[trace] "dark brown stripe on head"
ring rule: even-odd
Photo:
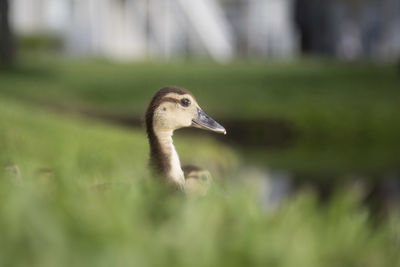
[[[146,112],[146,125],[150,125],[151,121],[152,123],[153,115],[155,110],[162,102],[167,101],[172,101],[176,102],[179,100],[173,99],[175,98],[165,97],[165,96],[171,93],[175,93],[181,95],[187,94],[191,95],[194,99],[194,97],[190,92],[185,89],[177,87],[172,86],[168,86],[161,89],[155,94],[150,102]]]
[[[150,102],[146,112],[145,118],[146,126],[146,130],[149,141],[150,147],[150,166],[158,175],[162,175],[166,176],[169,171],[171,167],[169,164],[170,160],[167,155],[163,153],[158,139],[154,132],[153,123],[153,119],[154,113],[156,109],[160,104],[164,102],[168,102],[179,103],[179,100],[171,97],[165,97],[167,94],[174,93],[181,95],[188,94],[195,98],[190,92],[184,89],[177,87],[172,86],[168,86],[161,89],[155,94]]]
[[[154,97],[161,97],[161,98],[166,95],[170,93],[175,93],[181,95],[188,94],[192,96],[193,97],[192,93],[185,89],[173,86],[168,86],[161,89],[156,93]]]
[[[171,97],[162,97],[164,98],[160,99],[159,104],[156,106],[158,106],[165,102],[179,103],[180,101],[178,99]]]

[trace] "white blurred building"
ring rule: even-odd
[[[207,56],[217,61],[224,62],[236,57],[271,58],[289,58],[297,55],[300,49],[306,53],[329,55],[346,60],[369,58],[376,60],[392,61],[400,59],[400,0],[371,0],[367,1],[319,0],[10,0],[14,30],[19,34],[54,34],[59,36],[63,41],[66,52],[77,55],[106,57],[122,60],[167,59],[179,57]]]
[[[169,59],[173,57],[196,56],[207,56],[217,61],[224,62],[237,55],[275,57],[287,57],[296,54],[297,42],[291,16],[292,0],[104,0],[11,0],[11,5],[13,26],[15,31],[20,34],[50,33],[59,35],[63,39],[67,52],[75,54],[102,56],[123,60],[139,60],[155,58]]]

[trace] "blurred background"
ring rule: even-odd
[[[351,60],[367,58],[378,61],[394,62],[399,56],[400,47],[399,24],[399,2],[394,0],[372,1],[331,0],[325,2],[317,1],[289,0],[285,1],[265,0],[242,1],[238,0],[174,1],[160,1],[156,0],[140,1],[123,0],[119,1],[107,0],[96,1],[52,0],[12,0],[9,5],[10,24],[17,36],[44,36],[59,42],[62,52],[73,55],[106,57],[115,60],[169,60],[177,58],[197,57],[206,57],[219,62],[224,62],[239,58],[267,58],[292,59],[301,54],[315,54],[331,56],[340,59]]]
[[[192,91],[202,108],[227,129],[227,137],[190,129],[177,131],[175,139],[182,163],[194,163],[210,170],[216,181],[232,199],[207,200],[208,205],[188,204],[198,214],[182,213],[188,224],[208,218],[210,208],[216,212],[209,230],[202,233],[189,227],[183,230],[181,243],[175,244],[176,259],[153,250],[160,258],[173,265],[197,265],[178,253],[194,240],[200,239],[187,248],[189,254],[201,245],[210,249],[207,237],[215,238],[217,256],[207,250],[203,251],[211,266],[275,263],[279,266],[339,264],[345,266],[393,266],[400,261],[394,250],[399,249],[400,160],[400,0],[73,0],[0,0],[0,163],[4,168],[3,176],[17,184],[33,181],[64,181],[56,191],[60,196],[48,195],[54,206],[48,207],[36,202],[21,200],[21,194],[5,193],[3,200],[18,211],[2,214],[5,229],[25,216],[40,221],[41,212],[49,216],[56,238],[38,230],[37,236],[22,231],[3,240],[31,240],[30,255],[38,265],[59,261],[63,254],[50,258],[35,250],[34,236],[69,247],[68,235],[76,235],[78,241],[82,232],[72,232],[68,227],[78,225],[83,207],[66,192],[77,184],[86,186],[117,182],[132,183],[131,178],[146,176],[147,142],[142,125],[144,112],[153,94],[165,85],[176,85]],[[109,233],[109,238],[123,238],[106,227],[114,223],[99,206],[106,205],[115,211],[115,217],[131,222],[121,207],[120,189],[115,189],[117,198],[97,200],[82,227],[84,233],[102,218],[106,221],[94,231]],[[149,238],[164,248],[171,242],[167,229],[164,238],[153,235],[157,228],[172,222],[167,215],[170,207],[158,207],[165,211],[155,224],[134,221],[136,227],[150,231],[143,239]],[[224,227],[226,218],[235,218],[232,228],[224,229],[234,245],[226,250],[226,237],[214,236],[213,231]],[[97,263],[85,246],[86,255],[71,249],[80,264]],[[101,243],[103,251],[112,251],[107,238],[100,240],[89,234],[84,240],[88,244]],[[118,247],[122,265],[131,260],[131,254],[123,254],[134,244],[126,241],[127,247]],[[303,244],[304,251],[279,240],[286,240],[290,235]],[[52,216],[62,206],[73,222]],[[114,226],[127,236],[140,235],[129,230],[129,224]],[[262,210],[259,214],[247,205],[250,195],[256,195],[255,205]],[[143,206],[122,206],[136,212],[150,208]],[[36,203],[32,213],[24,215],[29,203]],[[138,193],[143,202],[158,200]],[[106,252],[101,263],[114,262]],[[278,212],[270,217],[263,217],[266,210]],[[248,232],[240,225],[254,229]],[[150,263],[146,257],[140,264]],[[243,188],[253,188],[251,194]],[[149,219],[154,215],[139,215]],[[287,260],[280,256],[288,252]],[[262,252],[268,246],[270,253]],[[285,224],[287,220],[297,223]]]

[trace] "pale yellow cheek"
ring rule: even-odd
[[[175,123],[176,126],[182,127],[186,127],[191,125],[191,122],[192,118],[191,114],[184,110],[182,110],[180,109],[173,113],[173,119]]]
[[[178,129],[184,127],[190,127],[192,123],[193,118],[197,115],[196,111],[197,111],[196,107],[193,103],[191,108],[182,108],[179,104],[173,103],[166,103],[157,108],[154,115],[155,123],[161,129],[167,129],[171,130]]]

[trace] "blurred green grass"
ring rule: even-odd
[[[237,180],[230,179],[226,185],[216,183],[208,195],[202,198],[172,194],[148,177],[145,166],[147,149],[145,137],[143,133],[80,118],[55,115],[23,102],[2,98],[0,102],[0,161],[4,167],[0,171],[0,266],[245,266],[396,266],[400,264],[399,248],[400,220],[393,214],[376,225],[372,225],[368,211],[360,207],[355,191],[348,189],[338,193],[331,201],[321,206],[311,191],[306,191],[290,198],[275,211],[268,211],[258,197],[258,188],[242,182],[252,177],[247,177]],[[199,152],[194,158],[207,158],[204,162],[216,162],[233,170],[237,161],[235,154],[225,147],[211,140],[184,138],[178,146],[182,151],[182,157],[187,160],[189,148]],[[106,181],[108,188],[101,187]]]
[[[37,174],[43,169],[57,170],[62,175],[76,175],[77,181],[90,182],[94,179],[105,182],[104,179],[115,181],[115,177],[138,176],[143,176],[147,169],[148,150],[147,139],[143,129],[137,130],[122,128],[117,128],[91,120],[83,120],[73,116],[65,116],[50,113],[35,106],[9,99],[2,98],[0,102],[0,162],[3,166],[11,162],[18,165],[21,172],[30,176]],[[238,163],[237,157],[231,149],[208,138],[196,138],[195,142],[190,136],[177,139],[176,144],[183,161],[201,165],[206,164],[209,169],[218,171],[234,170]]]
[[[135,63],[115,63],[102,60],[82,60],[35,56],[25,56],[16,69],[0,74],[0,94],[46,105],[57,105],[67,107],[137,117],[141,117],[150,98],[156,90],[167,85],[175,85],[185,87],[194,93],[205,110],[216,118],[233,119],[266,119],[271,118],[289,122],[304,139],[313,141],[340,142],[396,142],[400,133],[400,109],[397,105],[400,101],[400,76],[394,65],[375,65],[368,63],[343,63],[325,60],[302,60],[288,63],[236,62],[226,65],[220,65],[209,62]]]

